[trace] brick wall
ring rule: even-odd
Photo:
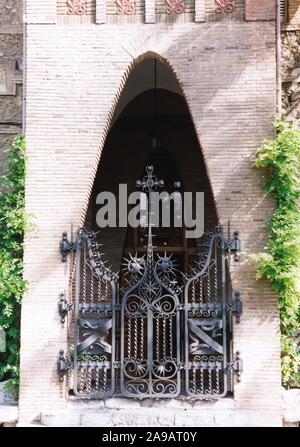
[[[24,7],[25,17],[25,23],[35,23],[37,24],[42,23],[46,23],[50,24],[56,22],[57,6],[57,0],[46,0],[48,1],[40,0],[24,0],[25,9]]]
[[[246,0],[246,20],[250,21],[265,20],[274,20],[275,16],[275,0]]]
[[[275,68],[274,23],[266,21],[249,23],[238,22],[158,24],[98,25],[51,25],[37,24],[27,25],[26,112],[26,134],[28,157],[28,168],[26,184],[26,210],[35,216],[36,229],[25,238],[25,277],[30,285],[24,297],[22,312],[20,422],[23,426],[44,411],[53,412],[66,408],[65,388],[57,382],[56,361],[59,349],[66,347],[67,336],[66,329],[60,325],[57,309],[58,296],[68,285],[68,265],[61,263],[58,251],[58,243],[62,232],[83,223],[97,168],[113,112],[129,72],[136,62],[149,55],[157,54],[167,64],[177,77],[184,92],[206,164],[220,220],[224,222],[231,221],[231,228],[238,228],[242,234],[244,254],[241,261],[231,268],[233,287],[243,292],[244,312],[242,322],[234,327],[234,350],[240,350],[244,361],[244,371],[241,383],[235,385],[233,406],[236,412],[246,415],[254,412],[260,420],[270,424],[281,425],[280,394],[280,352],[277,301],[266,282],[255,280],[255,267],[249,255],[262,249],[265,243],[264,221],[272,214],[272,204],[261,192],[262,177],[251,166],[251,159],[262,140],[273,133],[272,123],[275,110]],[[50,1],[44,11],[40,1],[38,15],[46,20]],[[264,18],[271,19],[265,13],[268,9],[262,8]]]

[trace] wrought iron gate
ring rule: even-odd
[[[219,229],[210,237],[207,247],[207,252],[198,260],[196,272],[193,277],[189,278],[186,283],[184,295],[185,299],[185,330],[186,390],[187,394],[193,397],[203,398],[208,395],[226,396],[228,389],[227,365],[230,352],[229,328],[230,322],[228,311],[229,286],[226,276],[225,251],[225,240]]]
[[[237,231],[232,240],[226,239],[220,227],[206,237],[197,260],[190,269],[189,275],[178,271],[172,255],[166,253],[161,256],[153,251],[151,223],[149,224],[147,252],[144,256],[132,255],[125,260],[127,279],[124,287],[120,289],[118,276],[106,266],[94,233],[81,229],[74,243],[70,243],[65,233],[60,247],[63,258],[72,250],[75,254],[75,299],[67,300],[64,294],[60,297],[59,310],[63,323],[70,310],[71,348],[67,358],[61,350],[58,362],[58,372],[62,382],[66,371],[69,379],[69,388],[79,397],[100,398],[116,395],[138,398],[172,398],[180,394],[199,399],[216,399],[226,395],[234,370],[240,375],[243,366],[238,354],[233,360],[230,335],[233,312],[238,323],[242,312],[242,305],[238,292],[233,297],[229,285],[227,261],[231,252],[237,261],[240,245]],[[136,184],[148,193],[164,184],[153,175],[153,167],[147,167],[147,176]]]
[[[126,396],[155,397],[166,397],[177,396],[180,392],[180,372],[182,365],[180,347],[180,334],[181,288],[176,284],[175,273],[173,269],[172,258],[165,255],[154,260],[151,230],[150,227],[148,248],[146,258],[132,257],[128,265],[131,275],[131,279],[121,298],[122,305],[121,318],[121,393]]]
[[[82,229],[79,233],[73,248],[75,252],[75,298],[74,303],[67,303],[65,295],[61,295],[59,305],[59,312],[63,323],[69,310],[72,310],[70,324],[72,331],[71,347],[68,358],[64,359],[61,351],[59,362],[65,362],[65,367],[74,372],[70,375],[70,386],[77,396],[88,395],[92,397],[107,397],[115,392],[116,348],[115,340],[117,311],[118,307],[117,300],[117,275],[107,268],[95,240],[95,235]],[[68,244],[65,238],[61,244]]]

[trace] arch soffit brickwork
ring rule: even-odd
[[[212,185],[209,171],[206,159],[205,149],[201,143],[201,135],[195,122],[193,112],[188,98],[177,73],[169,59],[154,51],[146,51],[133,59],[128,65],[124,73],[113,99],[111,108],[107,116],[100,140],[98,149],[89,181],[87,194],[85,199],[80,221],[80,226],[84,225],[85,218],[98,167],[108,134],[112,124],[114,121],[114,116],[118,103],[125,88],[127,82],[130,75],[140,63],[147,59],[155,58],[157,59],[168,68],[176,80],[178,84],[180,92],[186,103],[189,114],[193,124],[198,141],[199,147],[202,153],[211,189],[217,214],[219,217],[218,206],[215,197],[213,185]]]

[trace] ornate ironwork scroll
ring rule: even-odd
[[[184,12],[184,0],[166,0],[166,13],[169,14],[174,14],[172,13],[180,14]]]
[[[116,11],[118,15],[133,15],[135,11],[135,7],[134,2],[133,0],[116,0]]]
[[[233,0],[215,0],[216,8],[215,7],[215,12],[220,13],[224,12],[226,13],[230,13],[234,11],[235,7],[235,1]]]
[[[67,0],[67,14],[70,15],[84,15],[86,12],[86,4],[85,0]]]

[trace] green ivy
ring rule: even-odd
[[[17,385],[19,378],[20,327],[21,301],[26,285],[23,279],[23,240],[26,223],[24,192],[25,188],[25,143],[23,137],[16,137],[13,141],[11,147],[7,150],[8,154],[8,159],[5,174],[2,178],[1,184],[2,192],[0,192],[0,328],[6,332],[6,351],[0,354],[0,379],[10,379],[9,385]]]
[[[299,368],[300,364],[300,356],[296,341],[297,330],[300,325],[300,293],[299,288],[300,258],[300,212],[299,208],[300,188],[300,130],[292,124],[277,120],[275,124],[277,133],[274,139],[265,141],[258,151],[254,162],[256,167],[266,169],[267,177],[264,187],[265,192],[271,195],[275,201],[275,207],[272,218],[268,222],[268,244],[266,253],[261,253],[257,256],[258,264],[257,276],[268,279],[271,283],[272,287],[279,295],[279,307],[281,323],[282,357],[282,376],[284,387],[300,386]]]

